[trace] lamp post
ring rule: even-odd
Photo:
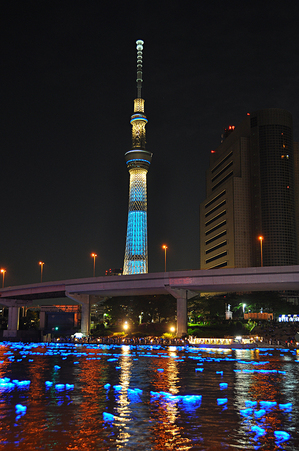
[[[93,277],[95,277],[95,259],[97,256],[97,254],[96,253],[92,253],[91,256],[92,258],[93,256]]]
[[[1,269],[0,272],[1,272],[3,276],[2,281],[2,288],[4,288],[4,283],[6,270],[5,269]]]
[[[260,251],[261,259],[260,257],[261,263],[261,267],[263,267],[263,242],[264,238],[263,236],[259,236],[258,238],[260,242]]]
[[[42,283],[43,271],[44,262],[40,261],[39,263],[40,267],[40,280]]]
[[[165,273],[166,271],[166,252],[168,248],[165,244],[163,246],[162,244],[162,249],[164,249],[165,253]]]

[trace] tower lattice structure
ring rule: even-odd
[[[126,164],[130,175],[129,190],[129,199],[127,229],[123,274],[139,274],[148,272],[148,252],[147,229],[147,174],[152,157],[152,153],[148,152],[145,148],[146,142],[146,125],[148,121],[144,112],[144,100],[141,96],[142,81],[142,68],[143,40],[136,40],[137,58],[137,97],[134,101],[134,111],[130,122],[132,126],[132,149],[125,153]]]

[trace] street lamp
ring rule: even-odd
[[[162,244],[162,249],[164,249],[165,253],[165,273],[166,271],[166,252],[168,248],[165,244],[163,246]]]
[[[259,236],[258,238],[260,242],[260,251],[261,259],[260,257],[261,263],[261,267],[263,267],[263,242],[264,238],[263,236]]]
[[[93,256],[93,277],[95,277],[95,259],[97,256],[97,254],[96,253],[92,253],[91,256],[92,258]]]
[[[125,331],[127,331],[129,327],[129,326],[127,322],[128,321],[125,321],[123,327]]]
[[[0,272],[1,272],[3,276],[2,283],[2,288],[4,288],[4,283],[6,270],[5,269],[1,269]]]
[[[44,262],[40,261],[39,263],[40,267],[40,280],[42,283],[43,271]]]

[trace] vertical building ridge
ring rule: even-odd
[[[132,149],[125,153],[125,161],[130,175],[129,188],[129,197],[127,229],[125,253],[123,270],[123,274],[139,274],[148,272],[148,252],[147,229],[147,174],[152,157],[152,153],[146,151],[146,125],[148,121],[144,112],[144,100],[141,96],[142,84],[142,69],[143,47],[144,42],[141,40],[136,40],[137,58],[137,97],[134,101],[134,111],[130,121],[132,128]]]

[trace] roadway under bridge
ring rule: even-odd
[[[4,336],[8,338],[16,336],[18,328],[19,308],[29,306],[33,301],[49,299],[53,304],[57,298],[67,297],[80,304],[82,309],[81,318],[81,331],[84,335],[88,335],[90,330],[90,305],[107,297],[169,294],[173,295],[177,300],[177,336],[184,336],[187,332],[187,301],[200,293],[217,292],[280,291],[299,291],[299,265],[294,266],[242,268],[232,269],[177,271],[173,272],[151,273],[136,275],[108,276],[66,280],[3,288],[0,292],[0,304],[9,307],[8,328]]]

